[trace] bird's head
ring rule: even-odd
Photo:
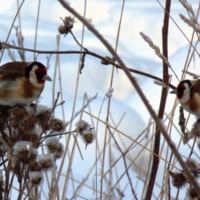
[[[26,69],[26,76],[30,81],[33,85],[38,86],[44,85],[44,84],[46,80],[48,81],[52,81],[52,80],[47,74],[47,70],[46,68],[42,63],[38,62],[32,62],[31,64],[30,62]]]
[[[176,94],[180,102],[183,103],[187,102],[190,98],[191,96],[191,92],[193,88],[193,86],[192,88],[193,84],[192,81],[188,80],[183,80],[185,81],[181,81],[178,85],[177,88],[170,92],[172,94]]]

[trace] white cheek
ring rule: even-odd
[[[190,89],[186,89],[185,88],[184,93],[181,99],[179,99],[179,101],[182,105],[182,103],[187,103],[189,101],[190,97]]]
[[[35,73],[33,71],[32,70],[29,75],[29,79],[32,84],[37,87],[42,87],[45,85],[43,84],[39,84],[36,77]]]

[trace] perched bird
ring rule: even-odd
[[[184,80],[179,83],[177,87],[177,88],[169,93],[176,94],[179,100],[179,102],[184,109],[190,113],[195,115],[198,117],[200,117],[200,79],[196,79],[198,80]]]
[[[4,106],[8,106],[23,105],[21,106],[31,105],[33,101],[39,97],[44,88],[45,81],[52,81],[50,77],[47,74],[47,70],[45,66],[41,63],[37,62],[10,62],[5,64],[0,67],[0,105]]]

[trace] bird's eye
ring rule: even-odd
[[[37,71],[35,71],[36,77],[40,79],[44,78],[42,77],[47,73]]]

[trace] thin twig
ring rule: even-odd
[[[120,146],[112,133],[112,132],[108,126],[108,128],[109,132],[113,139],[115,143],[122,155],[124,162],[125,170],[127,175],[127,179],[128,178],[132,193],[134,195],[135,199],[138,199],[134,190],[133,187],[131,179],[129,173],[127,166],[125,155],[122,150]]]
[[[93,52],[88,50],[86,51],[67,51],[54,51],[40,50],[36,50],[27,48],[23,48],[12,45],[3,42],[0,44],[4,47],[2,48],[7,48],[18,49],[30,52],[37,52],[39,54],[87,54],[93,56],[102,60],[109,64],[113,65],[114,66],[119,69],[123,69],[122,68],[119,64],[115,63],[115,61],[111,59],[109,59]],[[162,82],[164,81],[162,79],[151,74],[146,73],[141,71],[130,68],[128,68],[129,71],[137,74],[145,76],[151,78],[155,80],[158,80]],[[169,83],[169,85],[168,86],[173,89],[177,88],[173,85]]]

